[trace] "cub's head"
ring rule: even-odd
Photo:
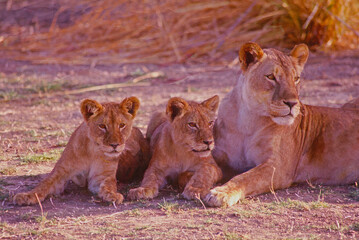
[[[239,58],[243,74],[242,80],[242,93],[243,99],[251,111],[253,111],[262,116],[268,116],[276,123],[282,125],[291,125],[300,112],[301,104],[298,97],[300,75],[308,58],[309,52],[308,47],[304,44],[300,44],[295,46],[289,55],[287,55],[275,49],[266,49],[262,50],[258,44],[254,43],[246,43],[241,48],[239,54]]]
[[[219,102],[219,97],[216,95],[200,103],[190,101],[188,102],[181,98],[175,97],[170,99],[167,106],[166,113],[171,123],[172,129],[171,133],[176,145],[180,145],[183,147],[183,151],[191,152],[201,157],[206,157],[210,154],[214,144],[213,137],[213,128],[216,112]]]
[[[125,99],[120,103],[116,103],[110,102],[101,104],[94,100],[88,99],[83,100],[81,104],[81,111],[89,130],[88,136],[92,139],[104,154],[109,157],[118,157],[123,149],[125,148],[125,143],[131,133],[132,127],[132,123],[140,104],[139,100],[135,97],[130,97]]]

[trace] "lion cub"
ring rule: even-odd
[[[195,102],[188,102],[181,98],[176,97],[172,98],[168,101],[166,113],[158,113],[154,114],[149,124],[146,136],[150,141],[150,148],[152,157],[150,161],[149,167],[146,171],[140,187],[130,190],[128,197],[133,200],[136,199],[148,199],[156,197],[160,188],[164,186],[166,182],[166,177],[173,179],[180,178],[178,182],[183,182],[183,178],[189,178],[182,194],[187,199],[194,199],[197,197],[205,197],[214,184],[222,178],[222,172],[215,162],[211,154],[213,146],[213,139],[212,128],[214,123],[216,111],[219,103],[219,98],[217,95],[199,104]]]
[[[139,100],[135,97],[130,97],[124,99],[120,104],[111,102],[101,104],[94,100],[88,99],[84,100],[81,104],[81,111],[85,121],[78,127],[72,135],[62,155],[49,175],[32,190],[28,192],[16,194],[13,199],[14,203],[21,205],[28,205],[37,203],[37,197],[42,202],[49,194],[58,194],[62,193],[65,187],[66,183],[70,180],[79,185],[84,186],[88,185],[88,189],[106,201],[113,202],[117,204],[122,203],[124,196],[117,192],[116,171],[122,153],[132,156],[132,161],[136,164],[136,157],[143,147],[139,145],[145,140],[139,129],[132,127],[132,123],[140,104]]]

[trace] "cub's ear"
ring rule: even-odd
[[[213,112],[214,112],[218,109],[219,103],[219,99],[218,95],[216,95],[202,102],[201,105],[205,107]]]
[[[138,110],[140,106],[140,102],[138,98],[133,96],[132,97],[126,98],[120,103],[120,108],[132,115],[132,120],[135,117]]]
[[[175,117],[179,117],[183,115],[187,109],[188,108],[188,104],[184,99],[177,97],[172,97],[168,102],[166,110],[166,113],[169,117],[171,121],[173,121]]]
[[[256,43],[252,42],[248,42],[248,43],[243,44],[239,52],[239,59],[241,66],[242,70],[245,71],[247,70],[250,64],[253,64],[257,62],[262,58],[264,53],[260,46]]]
[[[96,115],[101,112],[102,112],[103,108],[103,107],[101,104],[94,100],[90,99],[86,99],[82,101],[81,106],[81,112],[86,122],[87,121],[88,121],[90,117]]]
[[[307,61],[309,54],[309,50],[306,44],[298,44],[300,45],[296,45],[292,50],[290,54],[291,57],[294,58],[298,65],[303,69],[305,64]]]

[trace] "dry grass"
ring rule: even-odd
[[[193,0],[177,1],[171,0],[157,1],[139,0],[135,1],[115,0],[96,1],[82,0],[80,1],[67,1],[54,15],[51,25],[46,31],[34,30],[24,33],[23,27],[17,26],[11,26],[11,34],[3,34],[0,38],[0,50],[4,51],[7,57],[22,60],[30,60],[40,63],[96,64],[101,63],[147,62],[153,63],[188,62],[218,62],[226,53],[236,51],[244,41],[256,41],[265,46],[291,46],[296,43],[305,42],[313,48],[328,49],[357,48],[358,43],[359,3],[355,0],[322,0],[318,1],[300,0],[264,0],[242,1],[238,0],[216,1],[211,0],[197,1]],[[65,11],[80,6],[91,10],[76,19],[72,25],[64,28],[58,28],[57,23],[58,16]]]

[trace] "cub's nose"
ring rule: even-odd
[[[209,145],[210,145],[214,142],[211,140],[204,140],[203,143]]]
[[[111,146],[115,149],[120,145],[118,144],[110,144],[110,146]]]
[[[299,102],[295,101],[283,101],[285,105],[286,103],[287,107],[288,105],[291,110],[292,108],[293,107]]]

